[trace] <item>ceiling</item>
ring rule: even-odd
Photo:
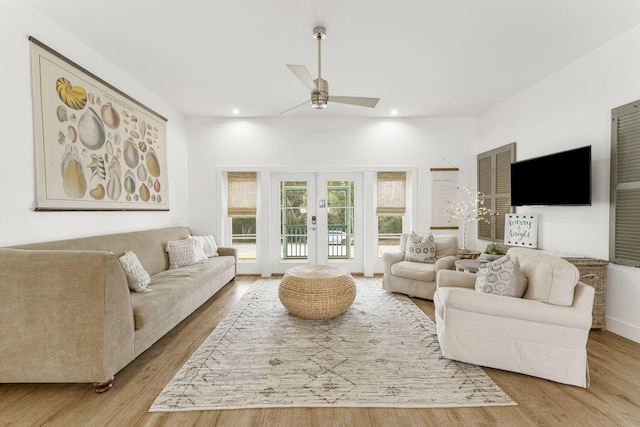
[[[237,108],[242,117],[273,117],[309,98],[309,92],[284,64],[305,64],[313,77],[317,77],[317,45],[312,36],[313,26],[324,25],[328,35],[322,46],[322,77],[329,82],[331,95],[361,96],[382,98],[375,109],[332,103],[326,110],[298,109],[293,116],[389,117],[394,108],[400,117],[446,117],[475,116],[517,93],[640,23],[640,0],[235,0],[231,1],[211,0],[24,0],[30,5],[187,116],[232,117],[232,109]]]

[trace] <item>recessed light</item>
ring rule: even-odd
[[[240,113],[238,109],[236,108],[235,107],[232,111],[232,112],[234,115],[238,115]]]
[[[392,109],[390,113],[392,115],[396,115],[398,114],[398,110],[396,109]]]

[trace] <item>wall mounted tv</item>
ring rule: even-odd
[[[588,146],[512,163],[511,168],[511,206],[540,205],[591,205],[591,145]]]

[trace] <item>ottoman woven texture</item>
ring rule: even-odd
[[[279,299],[292,315],[308,319],[329,319],[343,314],[352,304],[356,295],[356,288],[354,280],[350,273],[343,269],[338,267],[319,265],[294,267],[288,270],[283,277],[279,286]]]

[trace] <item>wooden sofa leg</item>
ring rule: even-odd
[[[113,375],[111,378],[104,382],[98,383],[93,383],[96,393],[104,393],[111,389],[113,384],[114,379]]]

